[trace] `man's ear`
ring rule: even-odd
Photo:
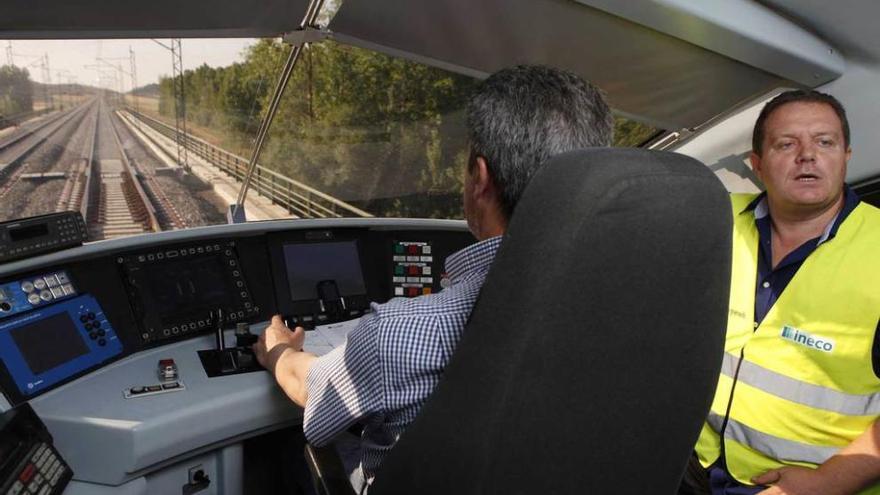
[[[473,179],[475,197],[483,197],[488,193],[494,193],[494,183],[485,158],[481,156],[477,156],[475,160],[472,179]]]
[[[763,182],[762,174],[763,170],[762,168],[761,159],[759,155],[753,151],[752,151],[749,156],[750,163],[753,171],[756,176]]]

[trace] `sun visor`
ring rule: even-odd
[[[5,0],[0,3],[0,39],[146,38],[169,37],[187,38],[216,37],[262,37],[275,36],[297,29],[304,15],[308,2],[303,0],[152,0],[147,2],[94,0]]]
[[[501,68],[517,64],[546,64],[567,69],[599,85],[607,94],[613,107],[621,112],[666,129],[690,128],[700,124],[740,103],[780,86],[792,86],[791,82],[679,39],[572,0],[373,0],[346,0],[329,26],[337,40],[434,65],[461,73],[483,77]]]

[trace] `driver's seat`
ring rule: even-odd
[[[515,212],[462,339],[442,380],[417,418],[384,461],[369,494],[674,494],[709,408],[720,368],[727,316],[731,247],[731,212],[727,193],[715,176],[698,161],[673,153],[628,149],[592,149],[564,154],[550,160],[533,178]]]

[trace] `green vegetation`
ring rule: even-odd
[[[305,51],[287,87],[259,163],[380,216],[460,218],[462,214],[460,196],[467,153],[464,106],[478,80],[350,46],[325,41]],[[200,67],[184,74],[188,121],[217,131],[225,148],[247,157],[289,48],[274,40],[262,40],[248,50],[244,62],[221,68]],[[618,125],[630,145],[641,143],[654,132],[652,128],[618,118]],[[159,113],[165,116],[174,117],[173,82],[167,78],[160,81]]]
[[[0,66],[0,116],[6,115],[7,116],[33,111],[33,89],[27,69],[17,67],[8,65]]]

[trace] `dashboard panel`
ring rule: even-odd
[[[373,219],[271,221],[190,229],[99,242],[0,265],[0,410],[28,401],[46,424],[62,454],[74,470],[74,485],[125,487],[170,467],[254,436],[298,423],[303,413],[281,392],[267,372],[217,376],[207,373],[199,354],[236,339],[242,325],[259,334],[273,314],[282,314],[290,324],[307,326],[306,350],[321,355],[345,340],[333,328],[352,328],[358,318],[370,310],[370,303],[437,292],[447,284],[442,262],[450,254],[474,242],[464,222],[443,220]],[[170,391],[162,378],[170,361],[177,376]],[[219,331],[214,316],[220,309],[225,316]]]
[[[0,275],[0,386],[10,405],[29,400],[110,363],[145,350],[216,332],[218,309],[225,315],[225,326],[265,321],[279,312],[290,325],[315,326],[357,318],[369,311],[369,302],[383,302],[392,297],[410,297],[438,292],[445,282],[441,263],[446,256],[474,241],[461,222],[364,220],[358,222],[338,221],[265,222],[260,231],[250,224],[195,229],[183,235],[173,232],[99,243],[4,265]]]

